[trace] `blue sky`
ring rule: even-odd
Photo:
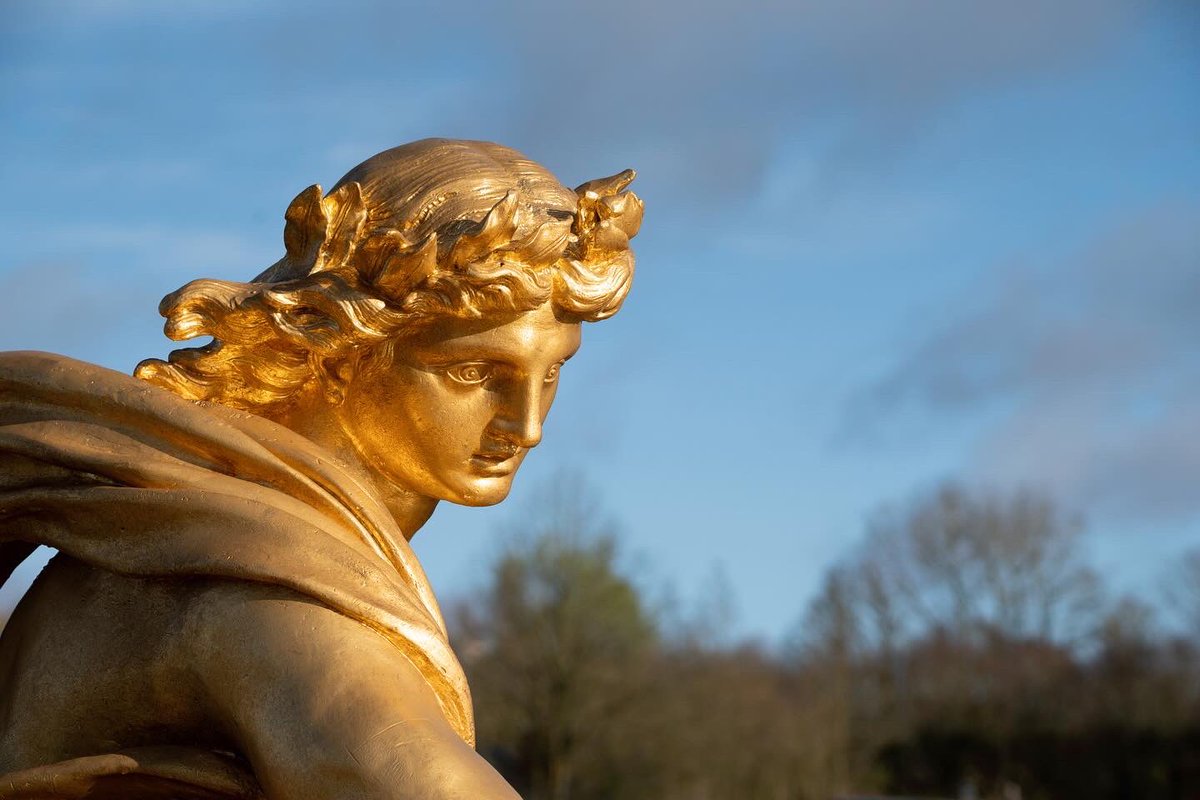
[[[529,458],[507,509],[441,509],[414,542],[443,598],[468,590],[497,547],[497,525],[528,507],[537,487],[562,470],[584,473],[618,521],[633,569],[699,605],[722,583],[733,589],[739,633],[777,639],[795,623],[827,567],[859,543],[869,514],[951,477],[983,485],[1040,487],[1087,521],[1090,553],[1118,590],[1152,594],[1165,567],[1200,541],[1200,20],[1195,4],[1098,0],[747,2],[458,3],[444,7],[386,2],[17,2],[0,7],[0,157],[7,190],[0,199],[6,246],[0,265],[0,347],[54,350],[127,371],[142,357],[166,353],[156,301],[193,277],[249,278],[280,255],[283,209],[296,192],[315,181],[325,186],[378,150],[426,136],[490,139],[521,149],[572,184],[634,166],[647,209],[633,294],[615,320],[590,327],[565,379],[542,446]]]

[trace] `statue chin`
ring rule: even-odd
[[[488,507],[496,505],[507,499],[512,487],[512,478],[498,480],[494,478],[486,483],[497,485],[482,485],[477,489],[468,493],[461,494],[452,500],[456,504],[469,507]]]
[[[408,542],[443,500],[474,507],[503,502],[525,457],[540,441],[564,366],[580,347],[580,325],[614,315],[629,290],[635,264],[628,244],[642,222],[642,202],[627,190],[632,170],[570,188],[515,150],[486,142],[429,139],[385,151],[353,169],[327,194],[315,185],[298,194],[285,213],[284,256],[250,283],[200,279],[163,298],[166,334],[177,341],[212,336],[213,342],[140,363],[133,377],[50,353],[0,353],[0,582],[39,544],[59,551],[18,606],[0,639],[0,800],[61,798],[481,797],[518,800],[517,795],[475,751],[470,693],[429,582]]]

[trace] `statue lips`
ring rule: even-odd
[[[472,468],[478,474],[488,477],[502,477],[515,472],[519,465],[524,448],[512,447],[498,450],[489,450],[474,454],[471,459]]]

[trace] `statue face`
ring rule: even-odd
[[[556,392],[559,368],[580,346],[580,324],[560,321],[549,302],[536,310],[489,320],[446,319],[407,337],[397,345],[394,363],[356,375],[347,386],[338,417],[362,460],[392,485],[428,497],[474,506],[492,505],[505,499],[525,454],[541,440],[541,429]]]

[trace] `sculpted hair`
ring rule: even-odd
[[[442,317],[478,318],[490,313],[528,311],[550,302],[564,319],[596,322],[617,312],[629,290],[635,265],[629,242],[641,224],[642,202],[625,188],[635,176],[631,170],[567,190],[547,170],[511,149],[487,142],[429,139],[384,151],[352,169],[326,196],[316,184],[300,193],[285,212],[285,256],[249,283],[204,279],[191,282],[162,300],[166,336],[178,341],[210,335],[211,344],[172,351],[167,360],[148,359],[139,364],[134,375],[192,400],[207,400],[255,412],[286,401],[333,362],[346,359],[356,367],[364,356],[389,354],[407,332]]]

